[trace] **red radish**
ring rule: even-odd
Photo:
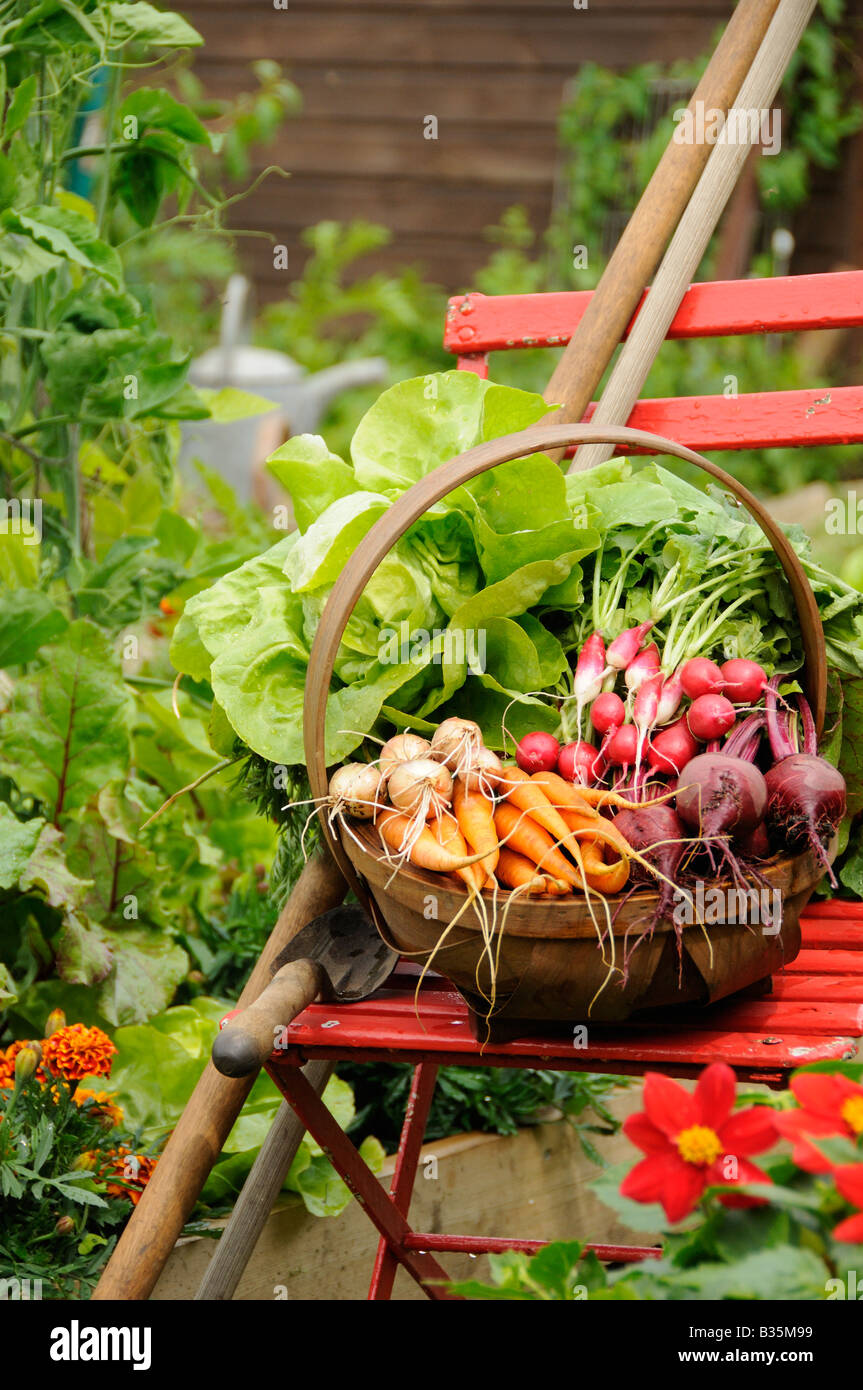
[[[568,743],[561,749],[557,765],[559,775],[569,781],[589,785],[594,781],[601,771],[605,761],[600,755],[599,750],[592,744],[582,741]]]
[[[689,728],[695,738],[704,741],[720,738],[735,724],[736,713],[732,703],[721,694],[703,694],[696,698],[691,705],[687,716]]]
[[[625,722],[625,706],[620,696],[613,692],[606,692],[599,695],[594,701],[591,707],[591,721],[596,732],[601,735],[606,734],[610,729],[618,727]]]
[[[681,682],[684,693],[692,700],[704,695],[722,694],[724,685],[723,671],[713,662],[704,657],[695,657],[685,662],[680,670]]]
[[[768,798],[766,779],[754,765],[742,759],[721,754],[700,754],[687,763],[679,778],[676,799],[677,813],[686,824],[699,831],[704,839],[736,833],[745,834],[753,830],[764,819]]]
[[[652,629],[655,623],[651,620],[624,631],[609,645],[606,655],[607,664],[617,670],[625,670],[635,658],[641,647],[646,634]]]
[[[609,763],[614,766],[628,766],[635,762],[638,743],[638,733],[634,724],[624,724],[613,732],[604,745],[604,751]]]
[[[516,763],[521,770],[530,773],[541,771],[548,772],[556,770],[560,751],[560,744],[549,732],[537,731],[525,735],[518,744],[516,752]]]
[[[722,664],[721,671],[724,682],[723,692],[733,703],[750,705],[758,701],[766,686],[767,678],[764,669],[754,661],[735,657]]]
[[[679,670],[664,678],[660,694],[656,718],[656,723],[664,725],[672,718],[677,711],[683,694],[681,672]]]
[[[658,648],[655,643],[652,643],[634,658],[625,671],[625,682],[628,690],[632,693],[636,692],[644,681],[658,672],[660,668],[660,660]]]
[[[689,729],[684,717],[673,724],[659,731],[652,740],[648,752],[648,760],[651,767],[657,771],[679,773],[698,752],[698,744]]]

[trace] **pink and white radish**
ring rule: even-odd
[[[631,696],[637,692],[644,681],[658,673],[660,669],[660,658],[658,649],[655,643],[651,643],[636,656],[626,669],[624,677],[626,686]]]
[[[591,706],[590,716],[593,727],[600,736],[604,736],[611,730],[618,727],[625,722],[625,706],[623,700],[615,693],[610,691],[599,694]]]
[[[600,695],[606,670],[604,641],[600,633],[594,632],[586,640],[579,655],[573,680],[573,693],[576,703],[576,730],[580,738],[582,714],[585,705],[589,704]]]
[[[642,646],[645,637],[655,624],[651,620],[626,630],[613,640],[607,650],[605,658],[608,666],[618,671],[625,670],[632,663]]]
[[[697,755],[699,747],[684,718],[682,718],[656,733],[652,739],[648,751],[648,761],[651,768],[659,772],[679,774],[686,765]]]
[[[681,672],[678,670],[665,677],[661,688],[656,717],[656,725],[666,725],[676,713],[680,705],[683,694]]]

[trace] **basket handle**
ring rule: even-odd
[[[804,682],[819,735],[824,725],[827,688],[827,661],[823,628],[815,597],[802,565],[785,534],[759,501],[733,477],[698,453],[669,439],[630,427],[546,422],[477,446],[434,469],[398,498],[370,530],[336,580],[320,620],[310,655],[304,698],[303,721],[305,755],[313,798],[326,797],[328,782],[325,752],[326,704],[338,648],[355,605],[378,566],[401,537],[432,506],[456,488],[495,466],[524,456],[587,443],[604,443],[673,456],[693,464],[714,478],[744,506],[768,538],[789,583],[798,613],[804,652]],[[364,902],[369,897],[323,813],[320,818],[328,844],[347,880]]]

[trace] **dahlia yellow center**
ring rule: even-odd
[[[843,1119],[855,1135],[863,1133],[863,1094],[849,1096],[843,1103],[840,1112]]]
[[[676,1141],[679,1154],[686,1162],[698,1165],[711,1165],[723,1152],[722,1143],[714,1130],[708,1127],[696,1124],[680,1132],[676,1137]]]

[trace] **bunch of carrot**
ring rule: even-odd
[[[613,823],[600,814],[600,803],[615,794],[577,787],[553,772],[526,773],[516,766],[505,766],[483,745],[479,727],[466,720],[450,721],[459,728],[447,730],[437,746],[413,735],[399,735],[385,744],[380,760],[381,776],[375,797],[374,821],[388,858],[434,872],[457,875],[472,894],[498,888],[545,899],[594,890],[605,895],[621,892],[628,879],[632,850]]]

